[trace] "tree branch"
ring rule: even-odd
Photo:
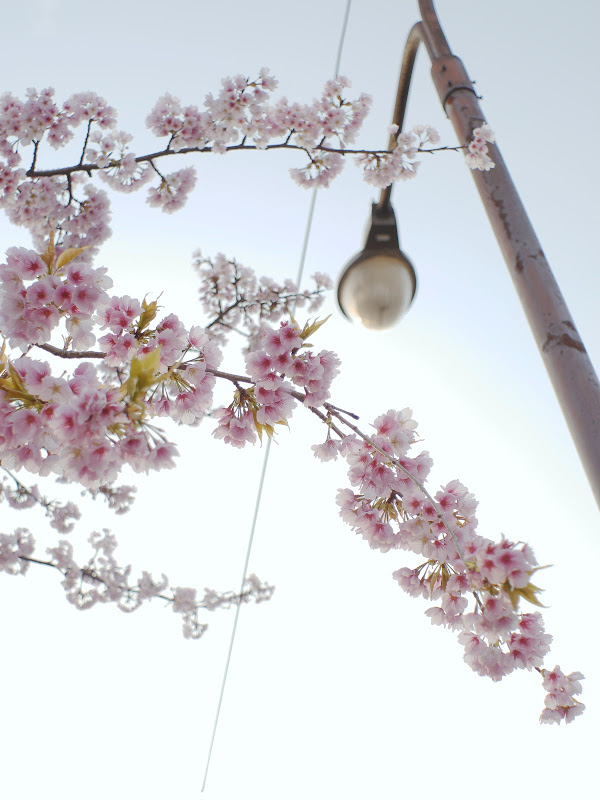
[[[49,344],[36,344],[35,346],[51,354],[62,358],[71,359],[95,358],[104,359],[107,354],[97,351],[66,351],[68,350],[58,348]]]
[[[111,161],[108,165],[101,167],[96,164],[88,164],[80,163],[72,166],[45,170],[37,170],[32,167],[27,171],[26,176],[32,178],[63,176],[83,171],[90,175],[94,171],[111,169],[119,166],[119,161]],[[185,147],[178,150],[173,150],[168,147],[164,150],[136,157],[135,161],[139,164],[152,161],[156,159],[168,156],[213,152],[212,145],[202,147]],[[283,149],[304,151],[311,158],[311,150],[303,146],[285,142],[270,144],[263,147],[243,143],[226,146],[225,152],[242,151],[271,150]],[[334,148],[319,144],[312,152],[318,151],[348,155],[388,155],[393,151],[387,150],[374,150],[343,148]],[[441,149],[457,149],[455,148],[437,148]]]

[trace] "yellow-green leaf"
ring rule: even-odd
[[[300,338],[304,340],[306,339],[320,328],[324,324],[327,322],[331,315],[328,316],[322,320],[316,320],[312,323],[307,322],[302,330],[299,334]]]
[[[56,271],[60,270],[64,266],[69,263],[74,259],[80,254],[91,247],[91,246],[87,246],[76,248],[68,248],[61,253],[57,260],[56,265]]]
[[[544,608],[546,607],[537,599],[536,594],[544,590],[536,586],[530,582],[524,588],[514,588],[508,592],[512,604],[514,609],[517,610],[519,601],[521,597],[523,598],[533,605]]]
[[[27,394],[28,393],[23,383],[20,375],[13,365],[9,361],[8,366],[8,371],[14,388],[20,392]]]
[[[138,324],[138,329],[141,333],[154,319],[156,317],[159,306],[158,305],[158,300],[148,303],[144,297],[142,304],[143,311],[140,316]]]
[[[55,252],[55,232],[52,227],[51,230],[48,245],[45,253],[39,255],[49,269],[50,269],[54,260]]]
[[[125,385],[127,393],[134,402],[152,386],[160,380],[158,373],[160,362],[160,345],[157,348],[139,358],[133,357],[131,362],[130,375]]]

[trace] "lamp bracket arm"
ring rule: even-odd
[[[419,8],[424,30],[424,34],[423,39],[431,59],[433,61],[438,58],[452,55],[451,51],[440,24],[434,7],[433,0],[418,0]]]
[[[393,150],[396,146],[397,133],[402,132],[403,128],[413,70],[419,46],[424,40],[425,32],[422,22],[418,22],[413,26],[408,35],[404,50],[398,85],[392,124],[397,126],[398,130],[390,135],[388,149]],[[391,208],[391,197],[392,185],[383,188],[378,205],[379,209]]]

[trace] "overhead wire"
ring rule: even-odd
[[[241,600],[236,605],[231,633],[211,736],[202,785],[201,792],[205,789],[224,696],[238,624],[241,606]],[[242,573],[239,593],[242,597],[247,577],[250,558],[255,535],[271,447],[271,439],[267,438],[252,520]],[[298,267],[296,281],[297,292],[299,291],[303,276],[307,253],[313,222],[318,188],[313,188],[311,195]],[[338,77],[352,0],[347,0],[341,30],[335,61],[334,76]],[[293,313],[296,307],[294,302]]]

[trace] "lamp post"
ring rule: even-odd
[[[489,145],[490,155],[496,167],[489,171],[472,170],[473,177],[511,276],[597,502],[600,507],[600,383],[539,242],[497,147]],[[409,261],[399,249],[397,231],[388,224],[387,232],[393,244],[387,251],[386,268],[381,267],[381,252],[372,254],[379,219],[394,220],[390,186],[382,191],[380,201],[373,206],[373,221],[364,250],[347,265],[338,286],[338,300],[345,315],[360,318],[367,328],[389,328],[407,310],[414,295],[416,279]],[[393,121],[402,130],[412,70],[419,45],[423,42],[432,63],[432,78],[444,109],[454,126],[461,145],[471,142],[473,130],[486,122],[476,92],[460,59],[452,54],[438,20],[432,0],[419,0],[421,19],[411,30],[405,48]],[[368,318],[365,308],[369,304],[358,296],[366,285],[372,298],[386,297],[387,306],[382,308],[370,301],[376,312]],[[400,276],[412,270],[412,283]],[[394,297],[397,305],[391,307]]]

